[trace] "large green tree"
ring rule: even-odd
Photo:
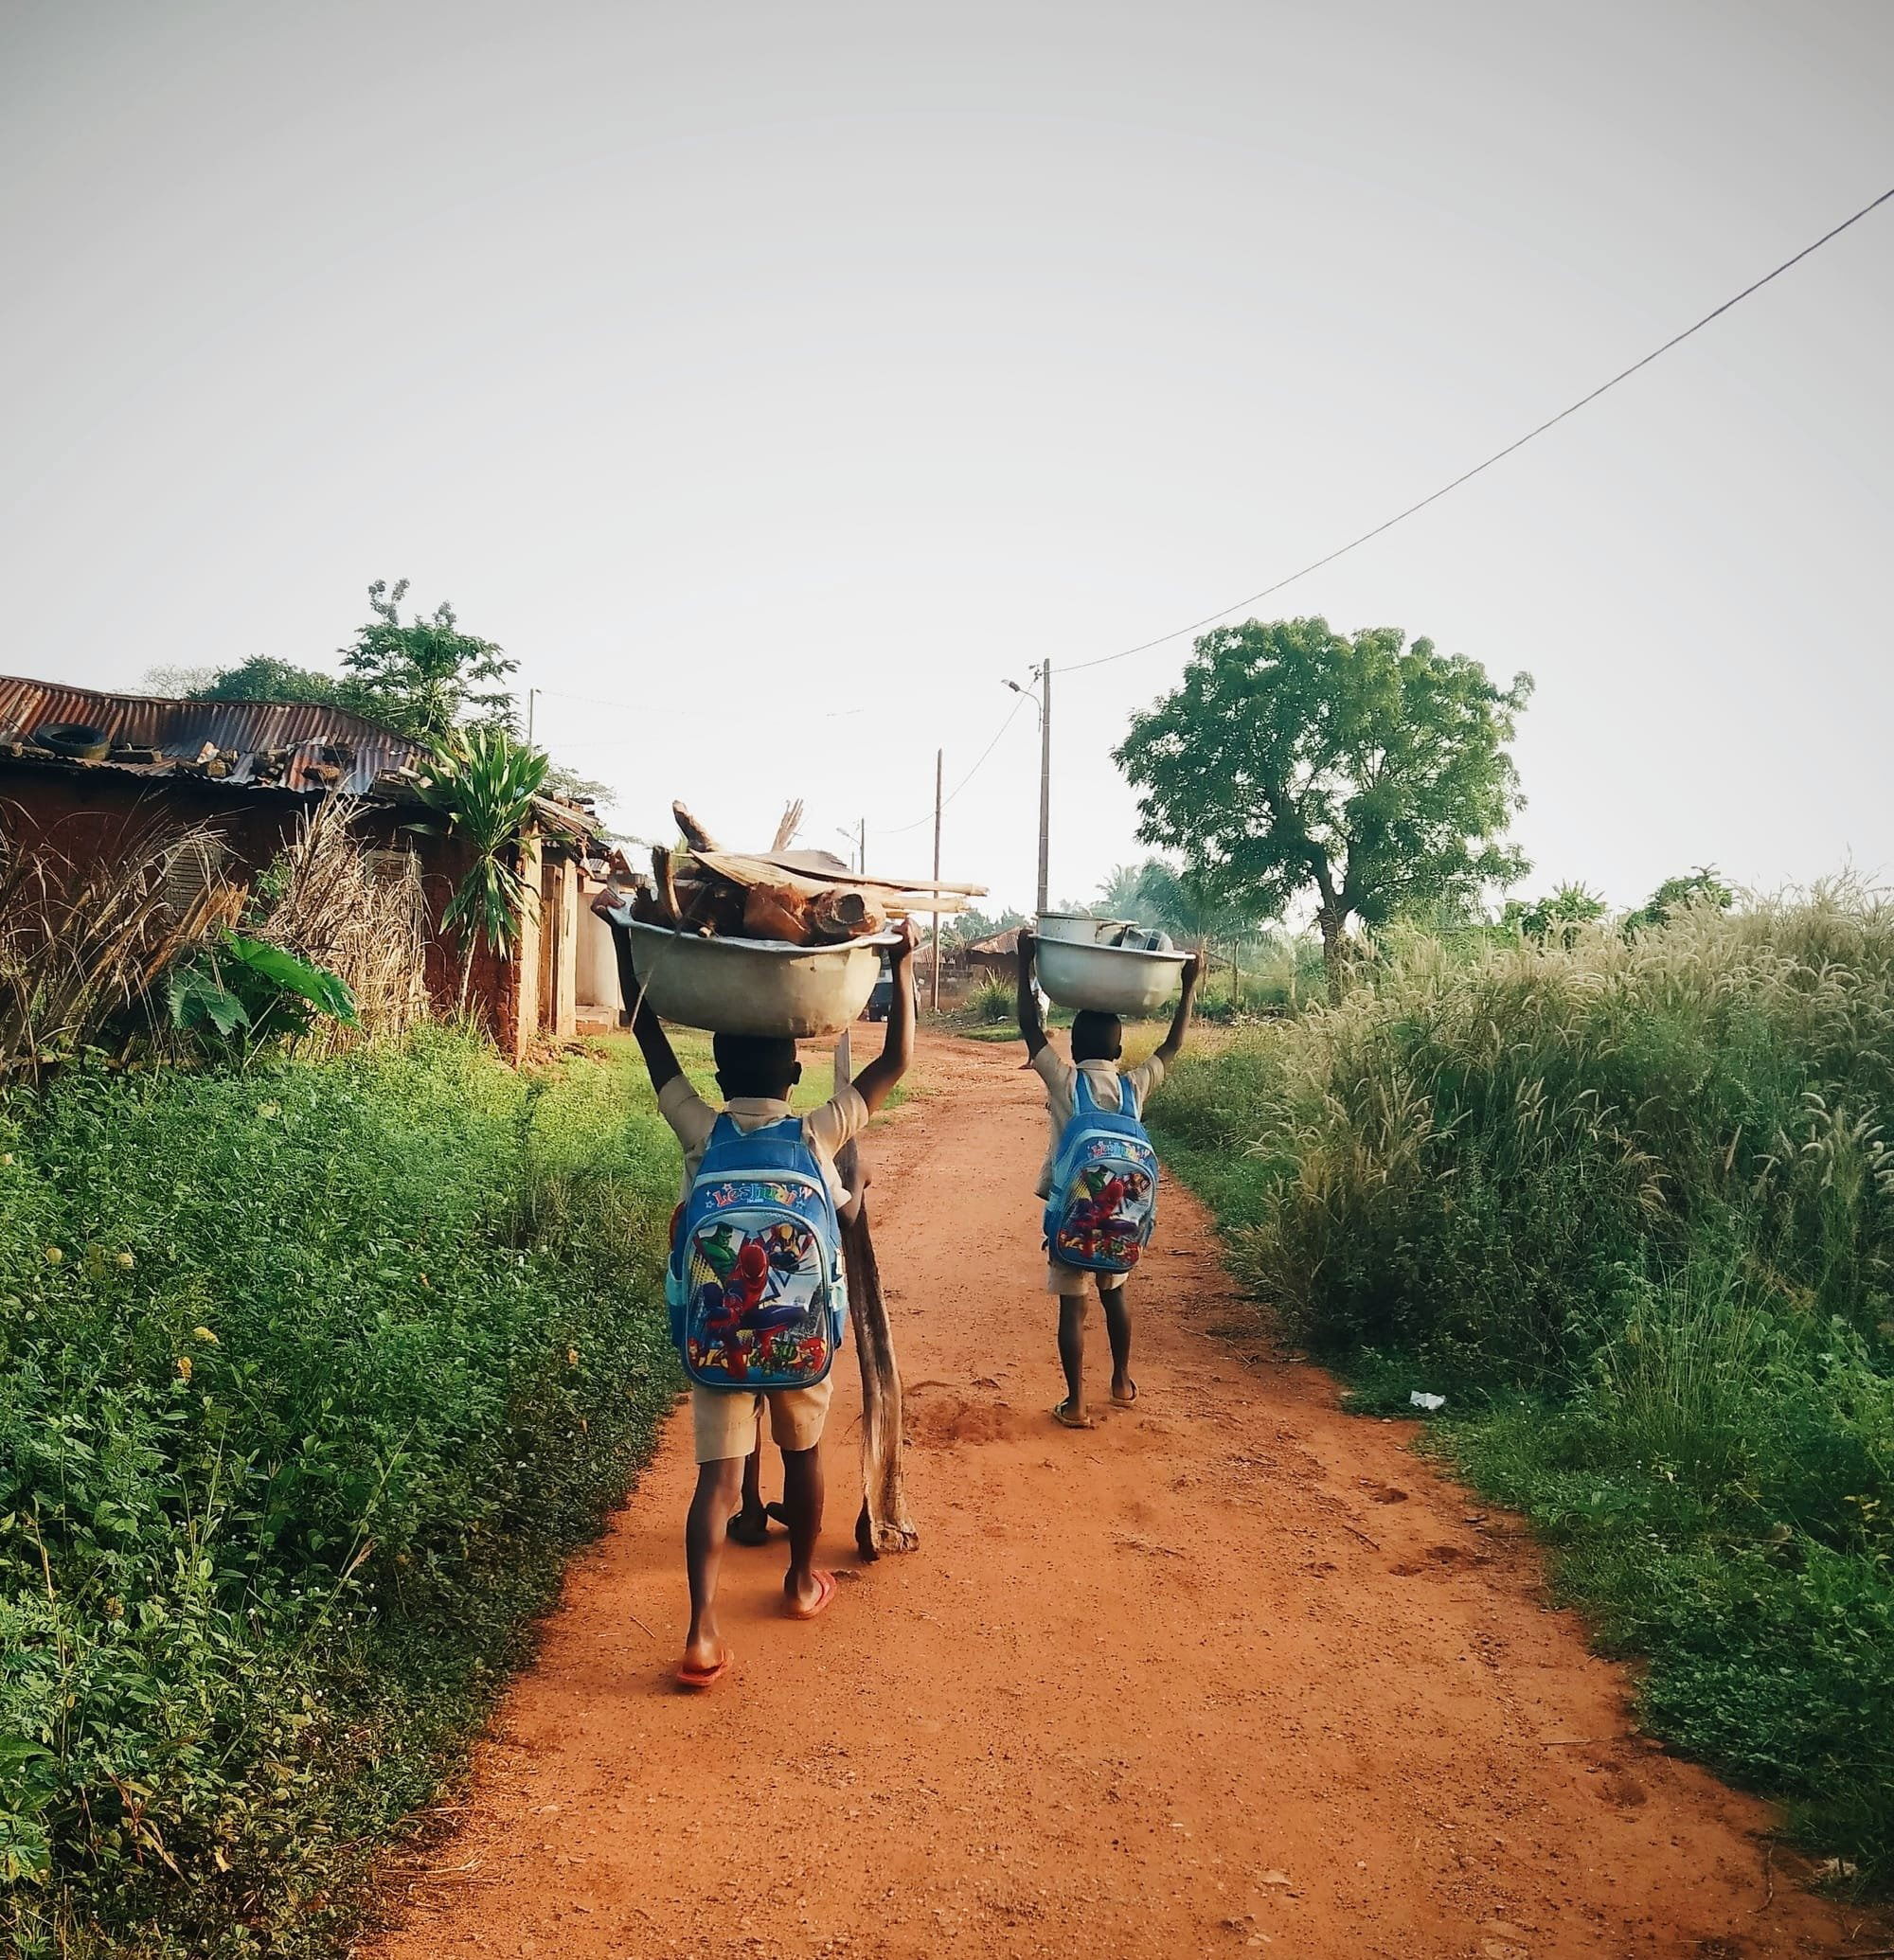
[[[443,601],[431,615],[416,615],[404,622],[399,610],[409,581],[402,579],[390,586],[379,579],[367,589],[373,617],[341,653],[349,705],[420,741],[438,746],[460,725],[491,725],[511,730],[515,720],[514,697],[509,679],[519,665],[496,644],[461,632],[452,606]]]
[[[1502,837],[1521,800],[1508,746],[1532,684],[1523,672],[1502,690],[1479,664],[1389,627],[1345,636],[1317,617],[1218,628],[1199,638],[1179,687],[1134,721],[1115,757],[1139,793],[1140,838],[1181,854],[1226,899],[1267,918],[1312,898],[1332,994],[1339,991],[1349,921],[1379,924],[1401,913],[1520,878],[1528,865]]]
[[[331,674],[295,666],[291,662],[266,655],[254,655],[236,667],[220,671],[198,690],[198,699],[281,704],[295,703],[350,705],[348,685]]]

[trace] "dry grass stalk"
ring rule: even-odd
[[[0,1075],[29,1074],[95,1041],[112,1018],[142,1001],[164,971],[235,922],[243,903],[243,890],[216,875],[223,841],[215,827],[152,824],[132,830],[84,864],[46,848],[0,852]]]
[[[357,1029],[326,1021],[310,1040],[329,1050],[362,1038],[397,1038],[429,1012],[423,970],[428,914],[413,852],[366,849],[356,833],[360,806],[326,797],[302,817],[295,837],[272,866],[266,908],[251,928],[262,938],[341,978],[355,999],[360,1019]]]

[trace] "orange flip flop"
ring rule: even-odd
[[[686,1664],[679,1666],[676,1678],[678,1686],[682,1689],[691,1691],[708,1690],[727,1673],[734,1660],[734,1655],[727,1647],[716,1665],[708,1668],[695,1668]]]
[[[832,1602],[839,1588],[832,1572],[819,1571],[813,1575],[818,1588],[818,1595],[815,1604],[805,1609],[791,1601],[786,1601],[785,1610],[789,1617],[799,1620],[812,1620],[823,1613]]]

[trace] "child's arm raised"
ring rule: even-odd
[[[643,1056],[654,1093],[661,1093],[670,1082],[682,1075],[683,1071],[658,1017],[641,993],[636,997],[632,1030]]]
[[[1183,968],[1181,992],[1170,1029],[1154,1054],[1167,1070],[1182,1051],[1191,1017],[1195,994],[1203,968],[1203,955],[1201,952],[1189,957]]]
[[[1027,1046],[1029,1060],[1034,1059],[1048,1044],[1034,982],[1035,935],[1022,926],[1017,935],[1018,974],[1017,979],[1017,1016],[1021,1033]]]
[[[871,1114],[880,1108],[907,1070],[912,1060],[915,1028],[915,993],[912,970],[916,942],[912,922],[903,918],[898,928],[899,939],[890,952],[891,993],[883,1052],[855,1078],[854,1086]]]

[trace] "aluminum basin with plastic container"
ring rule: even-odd
[[[1110,934],[1135,923],[1130,920],[1103,918],[1090,913],[1045,911],[1038,915],[1035,930],[1038,939],[1085,943],[1094,943],[1104,938]]]
[[[1051,1000],[1069,1008],[1135,1017],[1152,1013],[1178,989],[1188,953],[1122,948],[1057,937],[1036,939],[1035,954],[1039,982]]]
[[[645,1000],[664,1021],[726,1034],[807,1039],[838,1033],[859,1017],[876,983],[885,950],[897,940],[888,933],[832,946],[808,947],[737,937],[706,937],[634,921],[627,926],[634,972]]]

